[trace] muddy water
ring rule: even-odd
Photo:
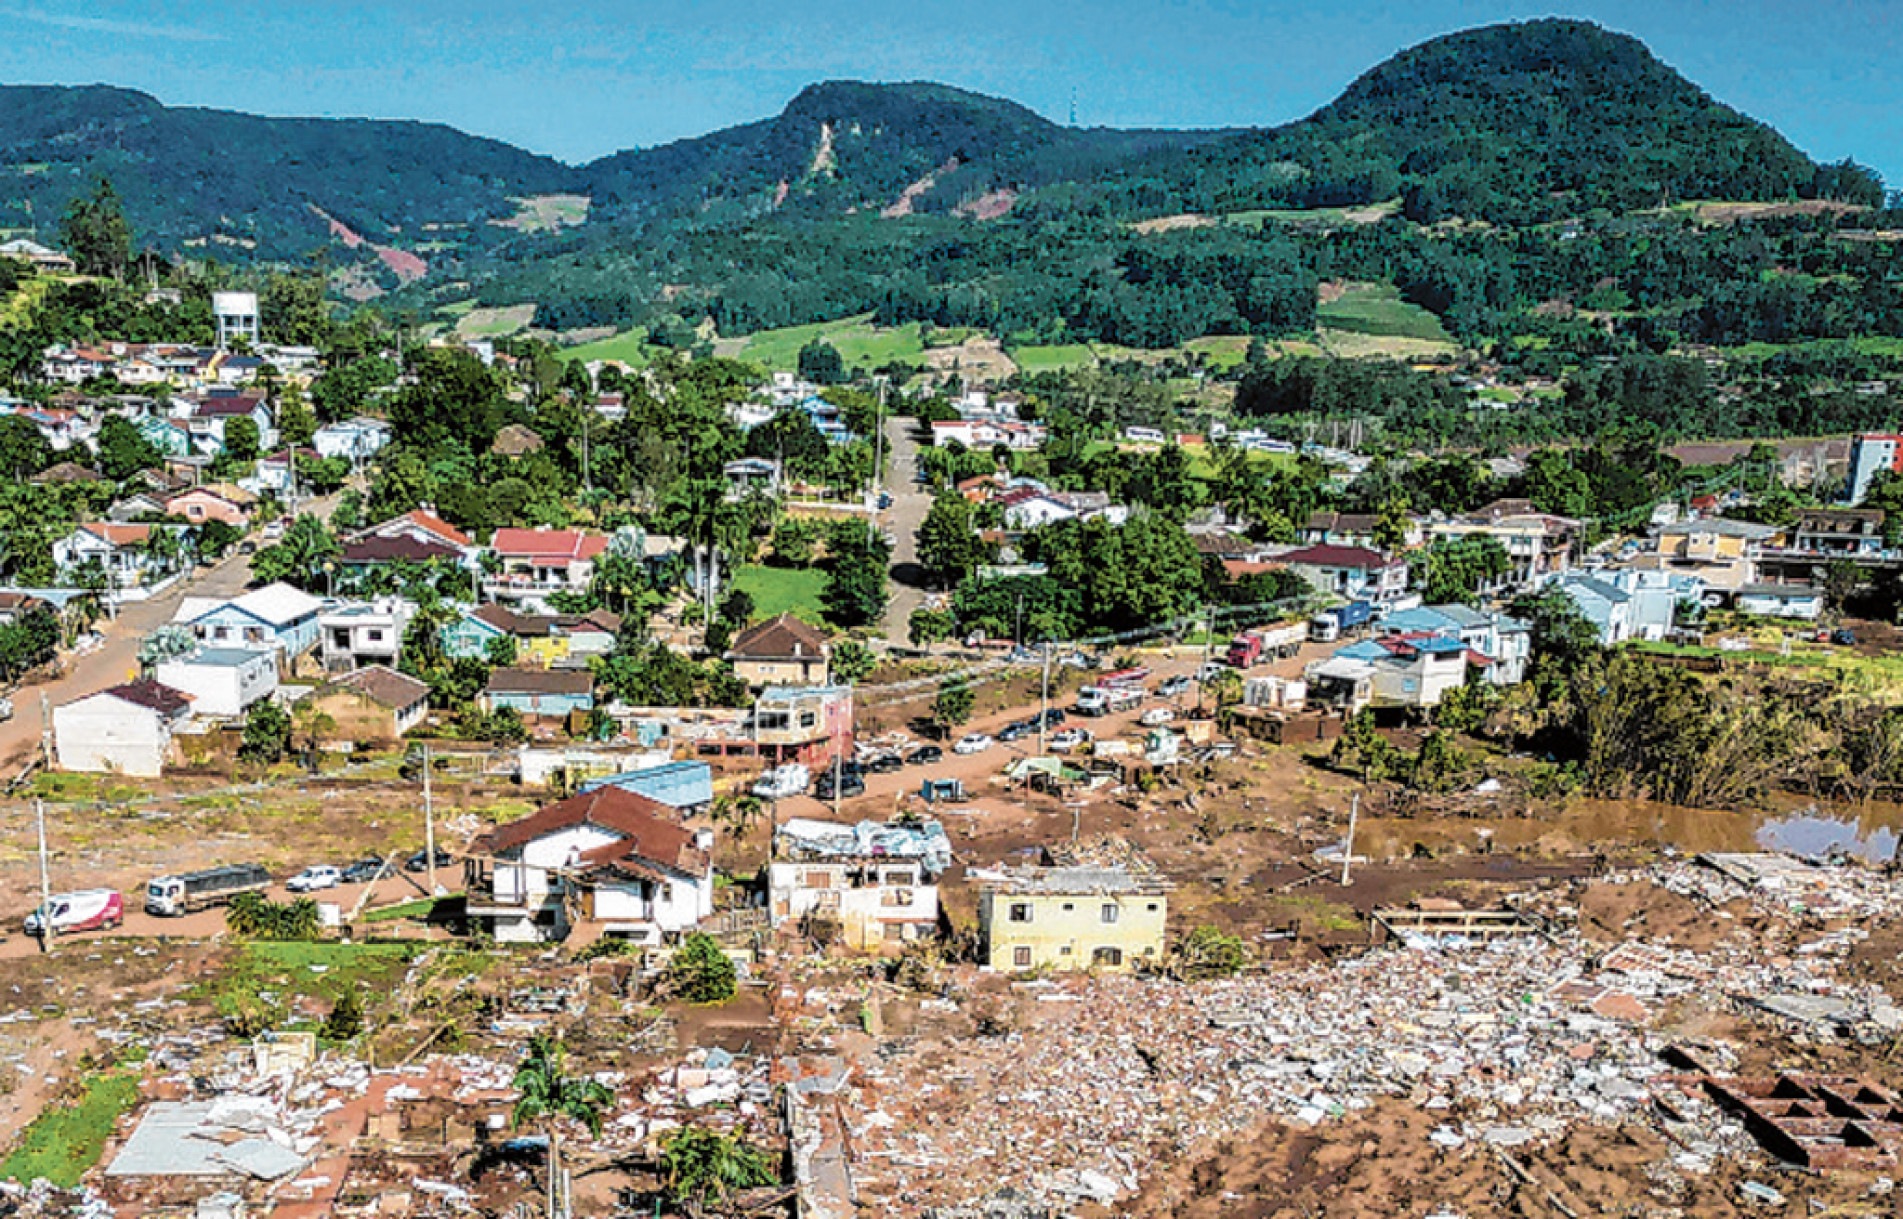
[[[1578,798],[1536,816],[1381,818],[1364,821],[1357,849],[1378,858],[1404,856],[1419,846],[1432,851],[1523,851],[1541,854],[1565,854],[1602,849],[1671,847],[1685,852],[1779,850],[1818,857],[1833,849],[1878,863],[1892,858],[1903,835],[1903,804],[1873,802],[1862,806],[1777,800],[1762,808],[1732,811],[1691,809],[1643,801]]]

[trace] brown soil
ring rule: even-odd
[[[1582,936],[1595,943],[1615,944],[1631,940],[1641,940],[1701,952],[1710,952],[1739,928],[1735,919],[1748,913],[1748,902],[1736,902],[1728,912],[1733,919],[1718,919],[1712,910],[1644,880],[1621,883],[1599,882],[1587,886],[1579,902],[1579,926]]]

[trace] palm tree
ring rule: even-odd
[[[565,1197],[557,1204],[561,1192],[558,1121],[565,1118],[581,1123],[597,1138],[601,1134],[603,1110],[614,1100],[609,1088],[594,1079],[571,1076],[565,1072],[566,1049],[559,1039],[545,1034],[535,1034],[530,1039],[528,1053],[512,1081],[520,1095],[512,1112],[512,1123],[518,1127],[539,1120],[547,1138],[548,1213],[552,1219],[567,1213]]]

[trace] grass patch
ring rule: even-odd
[[[439,903],[462,900],[462,894],[451,894],[443,896],[422,898],[367,911],[358,920],[365,923],[393,922],[400,920],[412,920],[427,921],[434,913]]]
[[[146,789],[126,783],[109,774],[83,773],[59,773],[42,771],[34,776],[31,786],[32,793],[49,802],[83,804],[124,802],[144,798],[148,793]]]
[[[14,1150],[0,1166],[0,1178],[26,1183],[42,1177],[61,1189],[77,1187],[83,1174],[97,1163],[119,1117],[130,1109],[139,1098],[136,1074],[112,1069],[87,1078],[77,1101],[44,1110],[25,1130]]]
[[[770,618],[783,613],[791,613],[806,621],[817,623],[823,619],[820,596],[825,584],[825,573],[815,568],[786,568],[752,565],[739,567],[732,576],[733,585],[747,592],[754,602],[756,619]]]
[[[637,368],[645,367],[652,361],[654,349],[647,342],[646,328],[636,328],[601,340],[562,349],[555,353],[558,359],[571,362],[615,361]]]
[[[1094,366],[1098,357],[1088,344],[1077,343],[1052,345],[1014,347],[1007,352],[1025,375]]]
[[[221,995],[253,996],[270,992],[286,1003],[294,998],[309,997],[332,1003],[347,990],[357,990],[361,996],[390,991],[406,970],[420,948],[403,944],[351,944],[329,941],[310,942],[249,942],[242,945],[234,959],[218,974],[194,987],[196,995],[216,1002]]]
[[[1382,337],[1395,337],[1442,343],[1452,343],[1437,316],[1419,306],[1403,301],[1396,287],[1386,284],[1353,284],[1338,298],[1317,306],[1318,324],[1325,329]]]
[[[833,321],[761,331],[750,335],[721,340],[715,344],[717,354],[740,359],[772,371],[796,370],[799,350],[816,339],[822,339],[837,350],[847,367],[874,368],[896,360],[923,364],[927,347],[918,322],[890,328],[873,325],[871,312]],[[946,342],[947,332],[934,332],[932,346],[953,345]]]

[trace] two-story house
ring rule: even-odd
[[[796,817],[780,824],[775,833],[773,858],[768,866],[769,909],[774,926],[805,919],[825,920],[837,926],[840,941],[852,950],[878,952],[935,934],[940,920],[936,879],[952,862],[952,846],[938,822],[878,824],[873,822],[845,823]]]
[[[1523,499],[1501,499],[1468,514],[1429,523],[1428,538],[1492,537],[1505,551],[1511,564],[1510,583],[1518,587],[1538,583],[1549,575],[1569,569],[1582,527],[1582,521],[1536,510],[1530,501]]]
[[[738,677],[752,687],[822,685],[828,682],[831,647],[824,633],[789,613],[784,614],[747,628],[734,637],[726,654]]]
[[[688,830],[666,806],[616,786],[605,786],[549,805],[526,818],[500,826],[474,845],[466,866],[468,913],[500,942],[560,941],[578,925],[594,923],[604,935],[622,934],[641,939],[675,937],[713,914],[712,830]]]
[[[1365,600],[1381,606],[1406,594],[1408,580],[1408,563],[1400,557],[1389,558],[1370,548],[1323,544],[1300,548],[1277,555],[1274,560],[1302,577],[1320,594],[1352,600]]]
[[[595,560],[608,549],[608,537],[570,529],[504,527],[495,531],[489,548],[499,570],[483,579],[484,592],[490,599],[538,603],[555,591],[584,592],[592,581]]]
[[[188,628],[201,643],[214,646],[233,646],[273,651],[285,669],[318,644],[318,617],[323,605],[319,599],[280,581],[235,597],[184,597],[173,617],[173,622]]]
[[[1652,540],[1652,549],[1635,557],[1629,565],[1632,569],[1670,573],[1698,578],[1709,590],[1729,596],[1745,585],[1759,582],[1759,565],[1764,546],[1779,533],[1777,527],[1738,520],[1714,518],[1669,525],[1659,528]]]
[[[415,611],[414,605],[407,600],[391,597],[367,602],[350,602],[335,604],[321,611],[318,620],[322,664],[326,672],[337,673],[377,664],[395,667],[400,659],[403,638]]]
[[[512,640],[516,666],[585,667],[590,658],[612,652],[622,623],[619,616],[603,609],[580,615],[518,613],[505,605],[493,604],[473,608],[439,631],[444,653],[453,658],[485,659],[493,655],[498,641]]]
[[[996,970],[1131,970],[1141,963],[1160,964],[1165,948],[1168,883],[1153,872],[1120,867],[1075,866],[1023,868],[979,875],[979,962]]]

